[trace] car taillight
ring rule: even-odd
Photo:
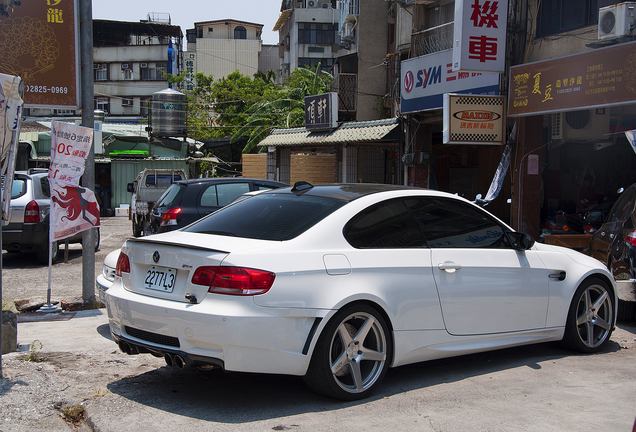
[[[122,252],[119,256],[117,261],[116,268],[116,276],[121,277],[123,272],[124,273],[130,273],[130,264],[129,257],[125,254]]]
[[[625,238],[625,242],[632,246],[636,246],[636,231],[631,231]]]
[[[262,294],[268,291],[271,287],[275,278],[275,274],[271,272],[249,268],[235,267],[213,267],[205,266],[197,268],[192,278],[192,283],[209,287],[208,292],[213,293],[233,295],[253,295]]]
[[[40,223],[40,217],[39,206],[36,201],[30,201],[25,208],[24,219],[24,223]]]
[[[162,215],[161,222],[161,226],[174,225],[178,224],[177,223],[177,218],[178,214],[183,210],[180,208],[174,208],[167,211]]]

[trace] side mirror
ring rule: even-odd
[[[514,249],[521,251],[530,249],[534,245],[535,241],[531,236],[525,233],[517,232],[509,232],[508,237]]]
[[[127,191],[131,193],[134,191],[133,184],[134,183],[128,183],[127,186]]]

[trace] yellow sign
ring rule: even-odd
[[[455,94],[445,93],[444,97],[443,132],[443,144],[493,144],[500,145],[504,143],[504,110],[505,100],[503,96],[490,96]]]

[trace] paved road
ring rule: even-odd
[[[169,368],[162,359],[148,355],[128,356],[120,352],[110,339],[106,310],[81,311],[70,320],[18,323],[18,338],[21,352],[3,355],[4,380],[0,381],[0,431],[67,431],[71,429],[58,417],[63,407],[82,404],[87,415],[81,430],[137,432],[194,430],[207,431],[341,431],[346,430],[439,431],[631,431],[636,415],[636,326],[620,325],[606,350],[596,355],[576,355],[555,344],[543,344],[411,365],[390,370],[378,392],[364,401],[345,403],[317,396],[307,389],[300,377],[232,373]],[[9,285],[7,292],[28,295],[41,289],[32,286],[34,280],[41,281],[49,270],[3,254],[7,262],[2,277]],[[54,297],[64,299],[81,293],[81,256],[79,251],[72,252],[69,264],[57,264],[54,268]],[[130,222],[121,218],[108,218],[103,221],[102,247],[96,260],[100,266],[106,253],[118,247],[130,234]],[[30,346],[34,346],[39,362],[25,362]]]
[[[44,266],[38,263],[35,254],[27,253],[4,253],[2,255],[2,284],[3,298],[5,302],[12,302],[18,300],[38,300],[46,299],[48,286],[48,266]],[[52,267],[51,299],[59,301],[64,300],[70,303],[82,300],[82,249],[80,244],[69,246],[68,262],[59,262]],[[101,272],[104,258],[110,252],[121,247],[124,241],[132,236],[131,222],[125,217],[108,217],[101,219],[101,237],[100,246],[95,257],[95,276]],[[64,247],[60,248],[63,256]]]

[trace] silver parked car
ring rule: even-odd
[[[2,227],[2,249],[11,252],[36,252],[39,263],[48,264],[49,217],[51,198],[48,177],[48,170],[36,169],[38,170],[20,171],[15,173],[12,186],[10,206],[7,225]],[[52,262],[57,261],[59,248],[58,242],[53,242],[52,247]],[[67,239],[69,243],[81,243],[83,237],[81,232]],[[95,249],[98,250],[100,238],[99,228],[96,228],[96,240]]]

